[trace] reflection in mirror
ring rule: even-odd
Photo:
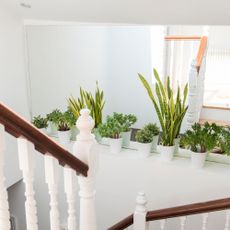
[[[94,92],[96,80],[104,92],[105,104],[103,115],[103,119],[114,112],[137,115],[138,121],[133,128],[141,128],[146,124],[150,122],[159,124],[154,108],[138,78],[138,73],[143,74],[149,82],[155,82],[152,71],[153,67],[157,69],[162,80],[165,81],[169,74],[174,89],[179,85],[182,89],[186,83],[190,82],[190,94],[188,98],[188,103],[192,101],[193,85],[196,78],[190,79],[191,71],[198,71],[202,77],[199,86],[199,94],[194,105],[198,114],[193,115],[193,111],[188,112],[182,125],[182,133],[188,126],[188,121],[211,120],[229,121],[229,110],[219,111],[216,107],[229,108],[230,95],[228,91],[230,84],[230,79],[228,75],[228,66],[230,59],[229,42],[230,28],[219,26],[134,26],[76,25],[64,26],[27,25],[26,29],[28,44],[29,74],[31,98],[31,110],[32,116],[40,114],[44,115],[57,108],[65,110],[67,106],[67,100],[70,96],[79,97],[79,91],[80,87],[92,92]],[[203,52],[205,56],[207,50],[206,66],[204,60],[201,70],[197,63],[200,57],[201,39],[205,35],[208,39],[208,49]],[[203,109],[203,105],[212,107]]]

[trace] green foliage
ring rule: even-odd
[[[123,130],[121,125],[119,121],[113,116],[107,116],[106,121],[106,123],[100,124],[98,127],[98,131],[102,137],[106,137],[116,139],[120,138],[120,135],[122,131]]]
[[[93,96],[91,92],[83,91],[84,100],[87,107],[90,110],[91,114],[90,114],[94,120],[95,122],[95,128],[97,128],[100,123],[101,125],[102,121],[102,113],[105,103],[104,99],[104,95],[103,91],[99,89],[98,84],[97,82],[96,84],[96,90],[94,96]]]
[[[175,97],[171,86],[169,76],[167,79],[166,85],[164,86],[155,68],[154,70],[154,74],[156,81],[155,88],[154,92],[151,88],[150,85],[143,75],[138,74],[141,81],[143,85],[147,91],[156,111],[161,126],[162,132],[161,143],[166,146],[170,146],[174,145],[174,139],[177,138],[180,132],[182,122],[188,108],[188,106],[186,106],[186,102],[188,93],[188,85],[185,86],[183,92],[183,98],[180,94],[180,89],[178,86]],[[154,95],[155,92],[156,98]]]
[[[69,110],[66,111],[62,113],[63,112],[59,112],[58,115],[57,113],[53,121],[56,125],[59,131],[67,131],[71,129],[75,124],[76,123],[76,119],[73,113]]]
[[[219,147],[224,154],[229,155],[230,155],[230,127],[222,127],[220,133],[218,140],[217,146]]]
[[[152,133],[153,136],[155,136],[159,135],[160,131],[159,127],[154,123],[150,123],[146,125],[145,125],[143,129],[148,130]]]
[[[153,133],[148,129],[140,129],[142,130],[138,130],[135,137],[136,141],[142,143],[151,143],[153,140]]]
[[[122,128],[122,132],[126,132],[130,131],[131,126],[135,123],[136,123],[137,119],[137,117],[135,115],[131,114],[127,114],[127,115],[120,113],[118,113],[114,112],[113,115],[116,120],[121,124]]]
[[[202,153],[213,150],[215,146],[216,147],[218,139],[218,126],[214,123],[210,125],[207,121],[203,126],[198,123],[196,123],[193,125],[191,130],[187,130],[185,134],[182,136],[180,141],[184,146],[188,148],[192,151],[194,152],[198,152]]]
[[[59,109],[56,109],[54,110],[50,113],[46,115],[48,121],[53,122],[54,122],[54,120],[58,119],[56,118],[60,116],[61,112]]]
[[[82,88],[80,88],[80,98],[75,99],[72,95],[69,99],[67,99],[69,110],[71,110],[74,115],[76,118],[77,120],[80,115],[80,113],[81,109],[85,108],[84,96],[84,92]]]
[[[40,129],[43,128],[47,128],[48,124],[48,119],[46,118],[41,117],[41,115],[33,117],[32,124],[36,127]]]
[[[76,99],[72,96],[70,97],[72,98],[67,99],[70,110],[72,111],[76,118],[77,120],[80,115],[80,110],[86,107],[90,110],[90,114],[94,120],[95,122],[95,127],[96,129],[100,123],[101,125],[102,121],[102,113],[105,103],[104,99],[104,95],[103,91],[99,89],[98,84],[97,82],[96,84],[96,88],[94,96],[92,93],[80,88],[80,98]]]

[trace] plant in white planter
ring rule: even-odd
[[[122,147],[122,140],[121,136],[122,128],[118,120],[113,117],[115,116],[107,116],[106,123],[101,124],[98,126],[98,130],[101,136],[104,137],[109,138],[110,152],[116,154],[120,152]]]
[[[157,145],[158,143],[160,130],[158,126],[154,123],[150,123],[146,125],[145,125],[143,129],[145,130],[149,130],[153,137],[151,149],[151,152],[157,152]]]
[[[40,117],[42,116],[40,115],[33,117],[32,122],[32,124],[43,132],[46,133],[46,129],[48,126],[48,122],[47,118]]]
[[[59,109],[56,109],[54,110],[50,113],[46,115],[46,117],[48,121],[48,129],[47,127],[48,133],[49,135],[53,136],[57,135],[57,127],[54,121],[61,112]]]
[[[105,103],[104,97],[104,93],[103,91],[99,89],[98,84],[96,81],[96,88],[94,96],[92,93],[80,88],[80,97],[76,100],[72,95],[72,97],[68,99],[68,104],[70,109],[73,113],[75,116],[77,120],[80,115],[81,108],[82,109],[86,107],[90,110],[90,114],[93,119],[94,119],[95,123],[95,127],[93,131],[96,139],[98,140],[96,141],[100,141],[101,137],[97,129],[98,127],[102,122],[102,114]]]
[[[192,126],[191,130],[187,130],[185,134],[181,137],[181,141],[185,147],[191,149],[191,156],[192,166],[195,168],[202,168],[204,165],[206,159],[207,153],[213,149],[216,146],[217,142],[218,134],[215,130],[215,124],[210,125],[210,124],[206,122],[203,126],[201,124],[197,123],[196,123]]]
[[[229,156],[230,156],[230,128],[229,126],[227,127],[221,127],[220,134],[218,137],[217,142],[217,147],[219,147],[221,152],[226,155]]]
[[[147,80],[139,73],[139,77],[143,85],[147,91],[156,111],[160,124],[162,132],[160,144],[159,148],[163,160],[169,161],[172,160],[175,149],[175,145],[174,144],[175,140],[180,132],[182,122],[187,111],[188,107],[186,103],[188,92],[188,86],[187,83],[183,90],[183,98],[181,95],[180,89],[178,86],[176,95],[175,96],[171,86],[169,76],[167,79],[166,85],[163,84],[156,70],[154,68],[154,74],[156,81],[155,86],[155,90],[152,90]],[[156,95],[155,97],[154,92]]]
[[[67,144],[70,140],[70,132],[71,128],[75,125],[76,121],[76,119],[72,112],[69,110],[65,111],[67,112],[59,112],[55,118],[54,119],[54,123],[56,124],[58,131],[58,137],[61,144]]]
[[[146,157],[148,157],[150,154],[151,146],[152,148],[153,135],[150,130],[146,129],[142,129],[137,131],[135,138],[138,143],[138,150],[141,156]]]
[[[129,147],[130,143],[131,135],[131,126],[137,121],[137,117],[135,115],[131,114],[127,114],[117,113],[115,112],[113,115],[116,120],[118,120],[121,125],[122,129],[121,138],[122,136],[122,146],[125,147]]]

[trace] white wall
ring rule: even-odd
[[[105,27],[75,27],[69,26],[65,27],[59,26],[50,27],[36,26],[29,26],[27,28],[30,66],[30,70],[33,114],[47,113],[56,108],[66,109],[67,103],[66,99],[72,94],[75,97],[79,95],[79,87],[81,86],[89,90],[95,89],[96,81],[98,79],[101,88],[105,88],[106,69],[105,68],[107,60],[106,51],[107,38],[105,35]]]
[[[12,14],[6,9],[1,6],[0,11],[0,102],[4,103],[26,118],[29,118],[29,112],[27,98],[27,92],[25,72],[24,51],[23,26],[21,19],[16,16]],[[6,182],[7,186],[11,185],[21,177],[17,167],[18,163],[16,151],[16,139],[7,136],[7,143],[6,162],[5,173],[7,178]]]

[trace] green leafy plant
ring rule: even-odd
[[[99,89],[98,84],[98,82],[96,82],[96,90],[94,96],[93,95],[91,92],[84,91],[83,94],[85,103],[88,109],[90,110],[91,114],[90,114],[94,120],[95,122],[95,128],[97,128],[100,123],[101,125],[102,121],[102,113],[105,103],[104,99],[104,95],[103,91]]]
[[[74,115],[76,118],[77,119],[79,118],[81,109],[85,108],[84,95],[84,91],[81,87],[80,90],[80,97],[76,99],[72,96],[71,97],[67,99],[69,110],[71,110]]]
[[[142,130],[138,130],[135,137],[136,141],[142,143],[151,143],[153,140],[153,134],[150,130],[146,129],[140,129]]]
[[[164,86],[155,68],[154,70],[154,74],[156,81],[154,92],[145,77],[138,73],[140,79],[148,94],[153,104],[157,114],[162,129],[161,144],[165,146],[173,146],[175,138],[177,138],[180,132],[182,122],[188,108],[186,104],[187,97],[188,93],[188,86],[187,83],[183,90],[183,97],[181,97],[180,87],[178,87],[176,95],[174,95],[173,90],[171,86],[170,79],[169,77],[167,78],[166,85]],[[156,93],[156,96],[153,94]]]
[[[100,124],[98,127],[98,132],[100,133],[101,137],[106,137],[116,139],[120,138],[122,130],[122,127],[118,120],[112,116],[107,116],[106,121],[106,123]]]
[[[137,119],[138,118],[134,115],[132,114],[128,114],[126,115],[121,113],[117,113],[115,111],[113,115],[116,120],[121,124],[122,128],[122,132],[126,132],[130,131],[131,126],[135,123],[136,123]]]
[[[154,136],[155,136],[159,135],[160,131],[159,127],[154,123],[150,123],[146,125],[145,125],[143,129],[149,130],[152,134]]]
[[[95,122],[95,127],[96,129],[100,123],[101,125],[102,121],[102,114],[105,103],[104,99],[104,95],[103,91],[99,89],[98,84],[97,82],[96,84],[96,88],[94,96],[92,93],[80,88],[80,98],[76,99],[72,96],[71,98],[67,99],[70,110],[72,111],[76,118],[77,120],[80,115],[80,110],[86,107],[90,110],[90,114],[94,120]]]
[[[191,151],[200,153],[204,153],[212,150],[217,144],[218,137],[218,133],[215,131],[217,128],[216,124],[212,124],[210,125],[207,121],[204,125],[198,124],[200,123],[196,123],[192,126],[191,130],[187,130],[185,134],[181,137],[181,141],[185,147],[190,149]]]
[[[36,127],[40,129],[43,128],[47,128],[48,124],[48,119],[46,118],[41,117],[41,115],[33,117],[32,124]]]
[[[63,112],[58,113],[55,117],[53,121],[56,125],[58,129],[58,131],[67,131],[71,129],[75,124],[76,123],[76,119],[72,112],[70,110],[66,110],[68,111],[61,113]]]
[[[230,154],[230,128],[229,126],[227,127],[221,127],[220,136],[219,134],[217,146],[220,148],[221,152],[229,156]]]
[[[57,118],[58,117],[60,116],[61,112],[59,109],[56,109],[54,110],[50,113],[46,115],[47,120],[51,122],[54,122]]]

